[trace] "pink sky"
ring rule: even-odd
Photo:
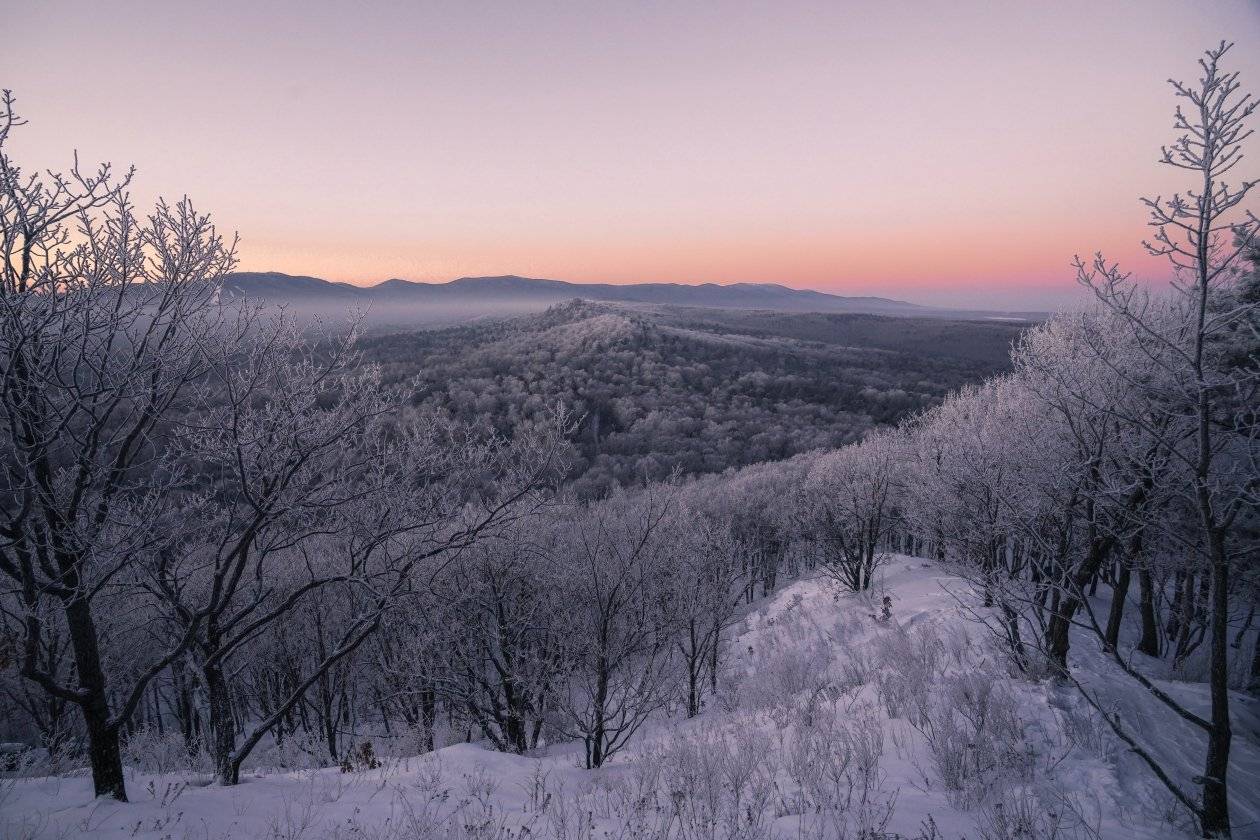
[[[1193,77],[1197,52],[1223,38],[1238,42],[1230,57],[1248,89],[1260,91],[1260,0],[1108,2],[506,3],[161,2],[43,2],[8,10],[0,85],[13,89],[30,124],[14,139],[14,152],[28,165],[65,167],[76,146],[83,157],[138,165],[137,201],[186,193],[242,237],[242,265],[367,284],[394,276],[422,280],[509,273],[591,282],[775,282],[845,294],[875,294],[934,304],[1022,308],[1069,305],[1077,294],[1068,263],[1073,253],[1103,249],[1141,274],[1160,277],[1163,266],[1139,255],[1145,217],[1136,197],[1179,187],[1182,181],[1155,165],[1159,144],[1170,141],[1173,100],[1164,79]]]

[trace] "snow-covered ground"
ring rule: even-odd
[[[380,838],[747,838],[772,837],[925,838],[1167,838],[1186,836],[1188,826],[1154,778],[1068,686],[1012,679],[1005,661],[980,627],[966,620],[957,598],[966,592],[964,583],[919,559],[894,557],[871,597],[839,595],[817,580],[799,581],[754,608],[739,626],[723,688],[698,719],[661,716],[602,771],[580,770],[580,750],[569,744],[553,745],[527,757],[494,753],[474,744],[457,744],[421,757],[383,758],[379,768],[343,774],[338,768],[250,774],[235,788],[212,786],[204,776],[135,774],[128,779],[132,803],[94,800],[86,777],[0,780],[0,838],[28,838]],[[1187,787],[1201,765],[1203,740],[1197,732],[1128,680],[1082,639],[1073,655],[1077,674],[1103,696]],[[1260,837],[1260,720],[1255,703],[1239,693],[1236,703],[1232,804],[1237,838]],[[1182,701],[1207,706],[1203,685],[1165,683]],[[884,593],[892,596],[892,619],[876,618]]]

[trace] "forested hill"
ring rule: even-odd
[[[965,310],[921,305],[881,297],[845,296],[769,283],[737,283],[727,284],[631,283],[627,284],[583,283],[514,276],[466,277],[444,283],[428,283],[394,279],[362,286],[276,272],[235,272],[223,277],[221,291],[225,300],[240,299],[281,307],[297,319],[322,318],[337,319],[354,310],[366,326],[395,329],[456,323],[483,316],[505,316],[541,312],[546,308],[575,298],[624,306],[693,307],[733,311],[773,311],[791,313],[859,313],[948,320],[998,318],[1041,318],[1044,313]]]
[[[1024,324],[1000,322],[957,322],[872,316],[765,313],[717,313],[694,309],[642,308],[572,301],[539,314],[427,331],[372,336],[363,341],[364,352],[395,381],[420,376],[416,402],[438,407],[463,421],[490,422],[506,434],[559,404],[583,416],[574,435],[576,492],[595,497],[611,486],[667,477],[675,468],[689,474],[712,472],[855,441],[874,425],[891,423],[938,402],[950,390],[1008,368],[1008,349]]]

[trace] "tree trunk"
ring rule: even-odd
[[[1226,550],[1224,533],[1218,528],[1208,535],[1212,558],[1210,599],[1210,685],[1212,726],[1209,732],[1204,774],[1202,829],[1205,837],[1231,837],[1228,801],[1227,778],[1232,732],[1229,715],[1228,660],[1228,636],[1229,560]]]
[[[1154,657],[1161,656],[1159,629],[1155,611],[1154,584],[1149,569],[1139,569],[1141,636],[1137,648],[1139,652]]]
[[[593,707],[594,718],[593,725],[587,739],[587,769],[596,769],[601,767],[604,759],[605,721],[604,717],[610,678],[608,664],[601,658],[599,663]]]
[[[693,618],[688,624],[689,640],[689,646],[685,652],[688,681],[687,714],[688,718],[696,717],[699,713],[699,701],[700,693],[699,686],[704,652],[698,648],[698,638],[696,622]]]
[[[235,748],[235,725],[229,688],[221,667],[215,663],[205,666],[202,670],[207,693],[210,736],[210,748],[216,777],[221,785],[230,785],[235,783],[232,767],[232,759]]]
[[[1019,625],[1019,617],[1017,612],[1004,602],[1002,609],[1007,625],[1008,642],[1011,648],[1016,665],[1022,673],[1027,671],[1027,657]]]
[[[73,600],[65,603],[65,613],[70,639],[72,644],[79,687],[84,699],[79,703],[83,716],[88,742],[88,751],[93,780],[95,796],[111,796],[120,801],[127,801],[119,738],[118,728],[111,725],[106,683],[100,656],[97,634],[89,603],[82,600]]]
[[[713,694],[716,694],[718,687],[719,655],[719,649],[721,642],[721,620],[715,618],[713,629],[713,640],[709,655],[710,662],[709,666],[710,686]]]
[[[1112,550],[1111,538],[1093,539],[1086,559],[1071,578],[1068,592],[1052,616],[1046,631],[1046,637],[1048,656],[1051,663],[1066,672],[1070,638],[1069,631],[1075,615],[1081,604],[1081,598],[1087,584],[1096,575]]]
[[[1119,568],[1113,587],[1113,592],[1105,634],[1104,643],[1108,650],[1114,650],[1118,648],[1119,636],[1128,590],[1130,586],[1131,570],[1128,561],[1122,558],[1119,563]]]
[[[1198,608],[1203,606],[1195,596],[1195,574],[1186,574],[1181,599],[1174,649],[1174,667],[1180,666],[1193,649],[1191,636],[1194,623],[1198,615]],[[1201,641],[1201,637],[1193,642],[1194,648]]]
[[[1165,634],[1170,640],[1176,638],[1183,608],[1183,595],[1187,574],[1181,570],[1177,570],[1174,575],[1173,592],[1173,598],[1169,610],[1169,614],[1165,629]]]
[[[423,682],[420,694],[420,706],[423,747],[425,752],[431,752],[434,748],[434,731],[437,713],[436,700],[436,693],[432,681],[426,678]]]
[[[1247,689],[1252,695],[1260,695],[1260,635],[1258,635],[1253,648],[1253,652]]]

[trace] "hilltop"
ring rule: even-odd
[[[569,301],[540,313],[437,329],[370,335],[361,344],[367,359],[382,364],[390,381],[415,383],[414,402],[470,423],[484,423],[509,436],[562,403],[580,418],[571,438],[576,451],[573,474],[579,494],[597,495],[612,486],[664,478],[677,469],[686,474],[708,473],[856,441],[873,426],[890,424],[938,403],[950,390],[1009,368],[1009,350],[1022,325],[1005,322],[967,322],[852,314],[827,315],[746,313]]]

